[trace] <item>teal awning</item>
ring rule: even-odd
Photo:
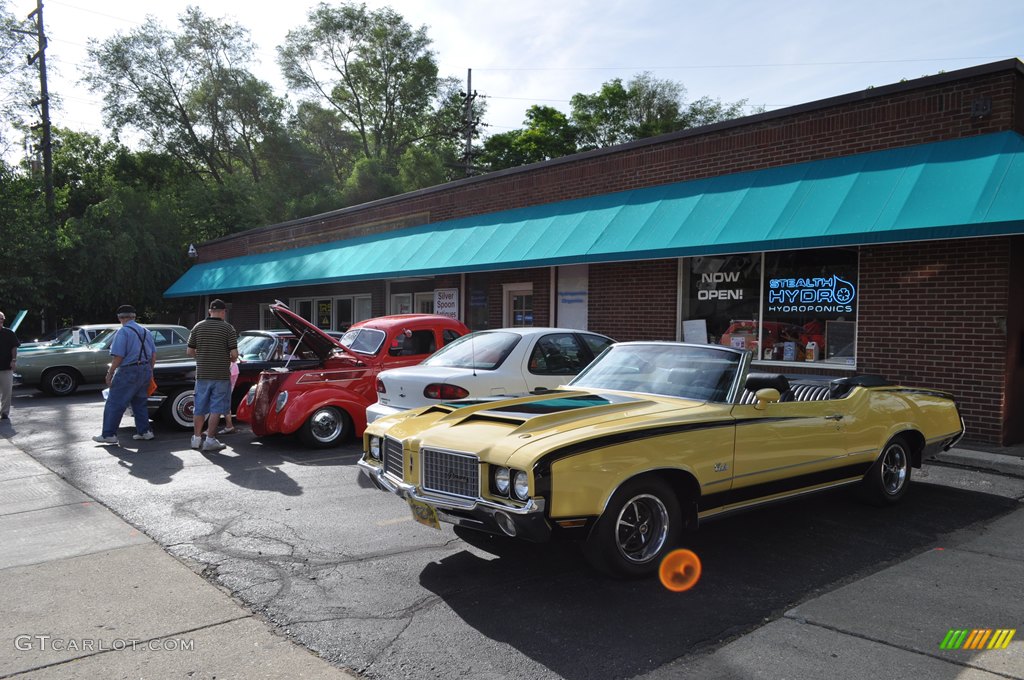
[[[573,263],[625,261],[683,256],[985,236],[1024,233],[1024,138],[1015,132],[1008,132],[868,153],[596,196],[475,216],[318,245],[196,264],[164,293],[168,297],[215,294],[347,281],[546,266]]]

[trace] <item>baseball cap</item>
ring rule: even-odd
[[[210,304],[209,308],[212,310],[223,310],[227,308],[226,303],[219,299],[214,299]]]
[[[121,305],[117,310],[117,316],[123,316],[136,314],[136,311],[134,307],[130,305]]]

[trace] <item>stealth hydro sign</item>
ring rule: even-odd
[[[807,313],[840,314],[853,313],[856,290],[853,284],[837,276],[829,277],[797,278],[773,278],[769,280],[768,303],[768,311],[779,313]]]

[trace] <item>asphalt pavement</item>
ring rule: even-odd
[[[279,634],[276,628],[202,576],[202,565],[184,562],[11,443],[0,429],[0,589],[4,601],[0,627],[0,678],[336,678],[353,677]],[[993,472],[990,492],[1017,501],[1018,509],[953,532],[948,542],[810,598],[771,621],[706,650],[680,649],[680,659],[641,676],[645,678],[815,678],[912,677],[976,679],[980,678],[1024,678],[1024,508],[1024,447],[998,450],[966,445],[931,460],[917,479],[968,477],[975,471]]]
[[[0,590],[3,603],[0,624],[0,678],[55,678],[68,679],[121,678],[258,679],[267,678],[336,679],[353,677],[276,633],[272,627],[118,516],[50,471],[5,438],[0,438]]]

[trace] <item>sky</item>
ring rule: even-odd
[[[442,74],[464,80],[472,68],[472,89],[487,100],[485,135],[522,127],[526,109],[533,104],[549,105],[567,112],[572,94],[597,92],[604,82],[645,72],[684,84],[689,100],[707,96],[727,102],[742,100],[773,110],[927,75],[1024,55],[1024,3],[1017,0],[898,0],[834,3],[821,0],[733,1],[652,0],[366,0],[368,8],[391,7],[415,27],[426,26]],[[282,96],[286,91],[274,58],[288,31],[302,25],[317,0],[206,0],[43,0],[50,91],[63,99],[62,107],[51,112],[54,125],[105,135],[100,98],[78,80],[87,62],[87,42],[134,30],[149,14],[176,31],[178,17],[188,5],[198,5],[207,16],[232,19],[249,29],[261,62],[253,70]],[[35,9],[35,0],[7,0],[8,9],[18,18]]]

